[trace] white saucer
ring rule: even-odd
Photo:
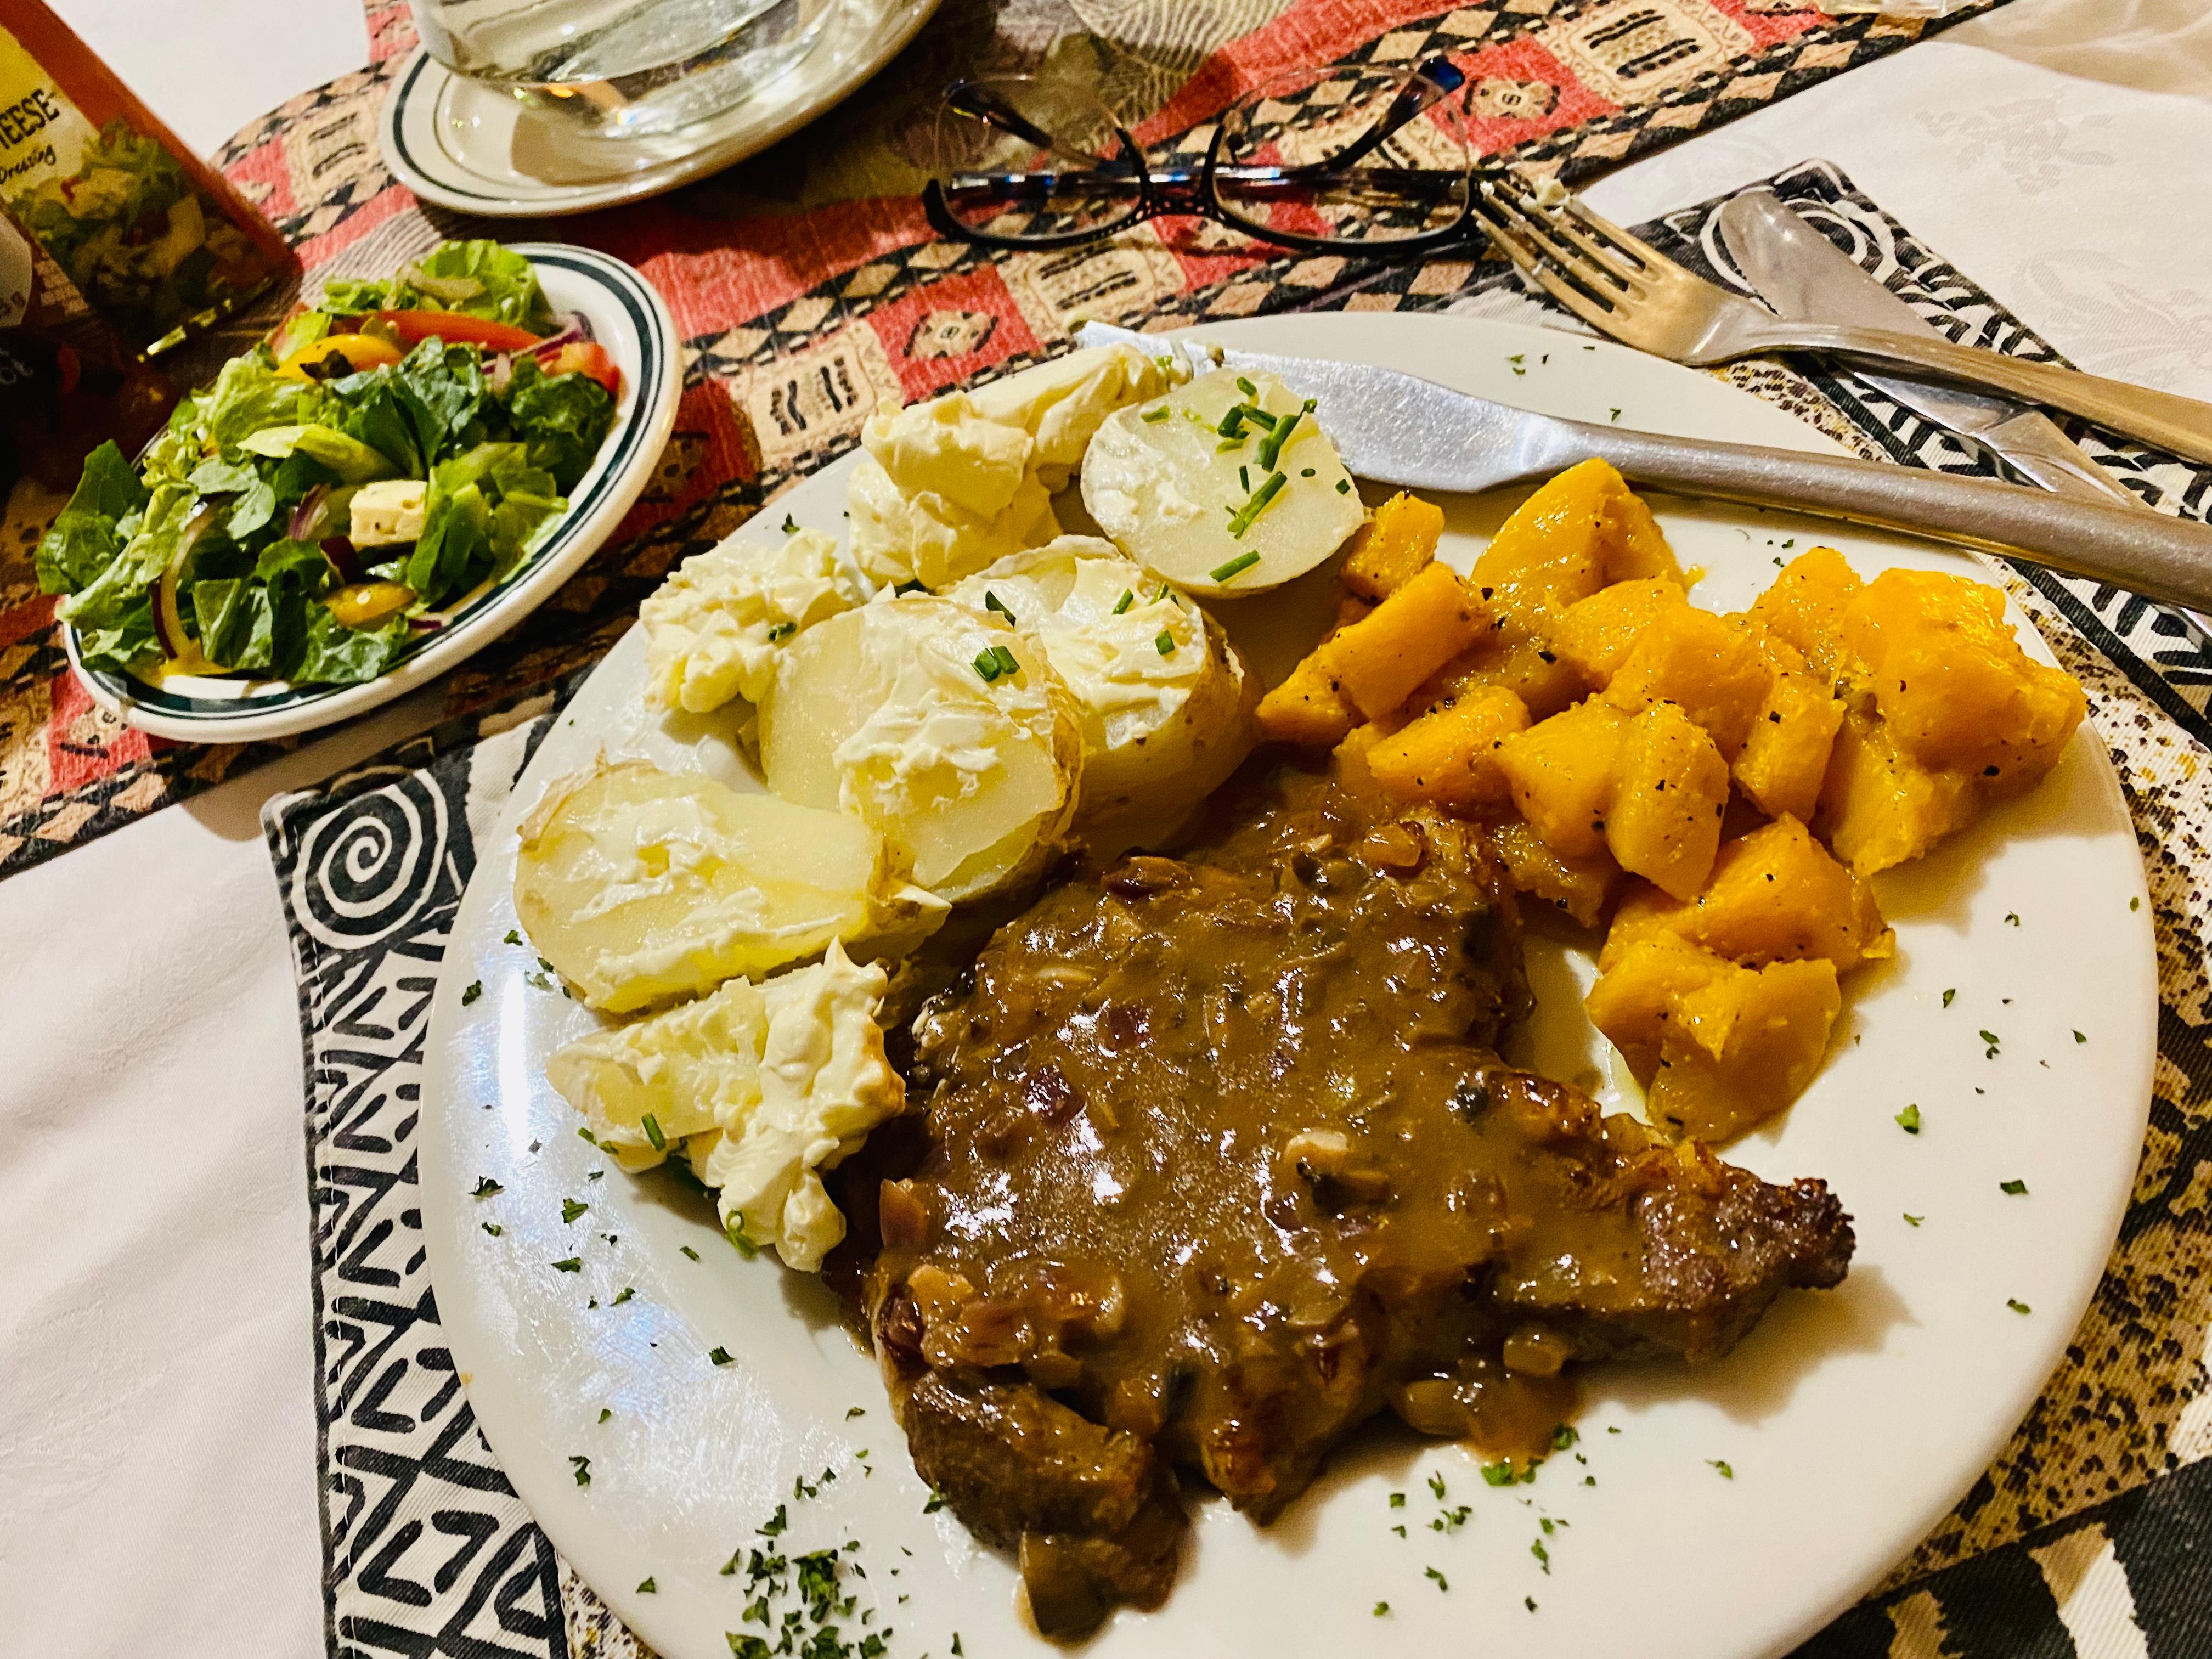
[[[419,47],[404,66],[385,104],[380,125],[382,153],[392,173],[422,199],[461,212],[490,217],[543,217],[580,213],[660,193],[732,165],[787,136],[843,100],[899,52],[935,10],[939,0],[836,0],[813,48],[797,64],[725,113],[662,137],[616,142],[579,139],[564,126],[533,113],[507,94],[454,76]]]

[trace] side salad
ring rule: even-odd
[[[513,577],[550,535],[613,424],[620,374],[581,318],[555,315],[528,261],[490,241],[447,242],[386,281],[331,281],[319,306],[298,313],[179,406],[136,465],[111,442],[91,453],[78,486],[36,550],[41,590],[66,595],[58,614],[76,627],[82,662],[155,680],[167,674],[238,675],[307,684],[355,684],[374,678],[460,605]]]

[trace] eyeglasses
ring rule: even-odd
[[[955,82],[946,92],[937,128],[937,168],[923,195],[929,222],[941,234],[991,247],[1019,250],[1065,248],[1105,238],[1162,214],[1200,216],[1261,240],[1299,250],[1406,258],[1468,239],[1474,154],[1461,101],[1464,74],[1441,56],[1409,70],[1358,64],[1297,71],[1267,82],[1240,99],[1215,124],[1197,165],[1152,165],[1131,134],[1088,92],[1042,76],[1011,76]]]

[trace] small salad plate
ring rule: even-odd
[[[64,622],[62,634],[71,665],[97,705],[128,725],[166,738],[206,743],[257,741],[299,734],[362,714],[406,694],[490,644],[541,605],[602,545],[642,492],[672,430],[683,379],[674,322],[661,296],[629,265],[592,250],[563,244],[532,243],[509,247],[529,260],[552,313],[574,316],[578,331],[599,349],[592,359],[619,375],[611,421],[588,465],[562,493],[565,506],[528,532],[527,550],[496,579],[467,578],[466,591],[433,616],[416,618],[379,673],[355,683],[300,683],[236,674],[170,672],[149,679],[109,663],[87,665],[100,653],[76,623]],[[278,428],[248,434],[249,446],[303,429]],[[505,501],[488,519],[511,510]]]
[[[379,132],[386,165],[419,198],[456,211],[489,217],[542,217],[576,214],[656,195],[729,167],[795,131],[851,94],[901,52],[936,9],[938,0],[842,0],[830,8],[818,35],[795,63],[721,112],[664,135],[607,139],[580,134],[563,122],[534,113],[499,87],[456,76],[420,48],[401,70],[383,107]]]

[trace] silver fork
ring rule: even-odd
[[[2212,404],[1915,333],[1877,328],[1790,321],[1698,276],[1569,196],[1555,205],[1543,201],[1517,173],[1501,169],[1478,174],[1473,211],[1500,250],[1545,291],[1591,325],[1626,343],[1687,365],[1702,367],[1775,350],[1813,350],[1867,364],[1911,368],[2069,411],[2180,456],[2212,464]]]

